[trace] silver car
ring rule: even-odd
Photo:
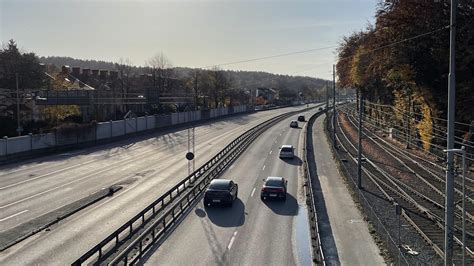
[[[292,145],[282,145],[280,148],[279,157],[283,159],[283,158],[287,158],[292,159],[294,158],[294,149]]]

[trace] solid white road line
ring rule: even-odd
[[[253,197],[256,190],[256,188],[254,187],[251,193],[251,197]]]
[[[22,211],[17,213],[4,218],[0,219],[0,222],[2,222],[14,217],[15,217],[22,214],[26,212],[28,212],[28,210],[24,210]]]
[[[233,234],[233,235],[231,239],[227,248],[228,249],[230,250],[232,246],[234,241],[237,234],[237,232],[236,230]]]

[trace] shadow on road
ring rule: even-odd
[[[297,166],[301,166],[302,165],[302,161],[298,156],[294,156],[294,158],[290,159],[286,158],[282,158],[280,159],[287,163],[293,165]]]
[[[209,207],[205,205],[204,210],[200,209],[196,209],[195,214],[202,218],[207,215],[208,219],[214,224],[221,227],[234,227],[243,225],[245,221],[245,206],[243,202],[238,198],[234,202],[232,206],[215,206]]]
[[[280,199],[274,199],[270,200],[270,199],[263,200],[263,203],[269,208],[276,214],[286,216],[296,216],[298,211],[298,205],[297,201],[291,194],[287,194],[286,199],[285,201],[284,201]]]

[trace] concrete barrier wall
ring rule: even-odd
[[[126,134],[134,133],[137,132],[137,122],[136,118],[130,118],[125,120],[126,130]]]
[[[138,120],[138,124],[137,122],[138,127],[138,131],[143,131],[147,129],[147,124],[146,126],[147,121],[147,117],[139,117]]]
[[[247,106],[234,106],[234,107],[175,113],[168,115],[156,115],[127,119],[126,121],[121,120],[105,122],[101,122],[91,126],[79,127],[75,130],[63,131],[58,131],[54,133],[31,135],[9,138],[0,138],[0,157],[10,154],[27,152],[34,150],[46,149],[57,146],[75,145],[80,143],[91,142],[102,140],[151,129],[209,119],[236,113],[247,112]]]
[[[120,136],[125,134],[125,125],[123,120],[119,120],[117,121],[112,121],[112,137]]]
[[[111,131],[112,133],[111,124],[112,126],[112,122],[102,122],[97,124],[97,139],[102,139],[111,138],[112,136]]]
[[[145,128],[149,129],[152,129],[157,127],[156,123],[156,119],[155,116],[147,116],[147,121],[146,125],[147,127]]]
[[[19,137],[9,138],[7,142],[7,150],[8,154],[23,152],[31,150],[31,143],[30,136],[21,136]]]
[[[164,127],[167,126],[172,125],[172,116],[170,115],[158,115],[156,116],[155,117],[155,123],[156,128]]]
[[[55,145],[55,133],[46,133],[48,134],[44,134],[32,135],[32,148],[35,149],[40,149],[52,147]],[[0,148],[1,150],[1,146]]]
[[[6,151],[6,143],[7,141],[3,138],[1,139],[0,140],[0,156],[5,156],[7,154]]]

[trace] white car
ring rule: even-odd
[[[280,148],[279,157],[282,158],[286,158],[293,159],[294,157],[294,149],[292,145],[282,145]]]

